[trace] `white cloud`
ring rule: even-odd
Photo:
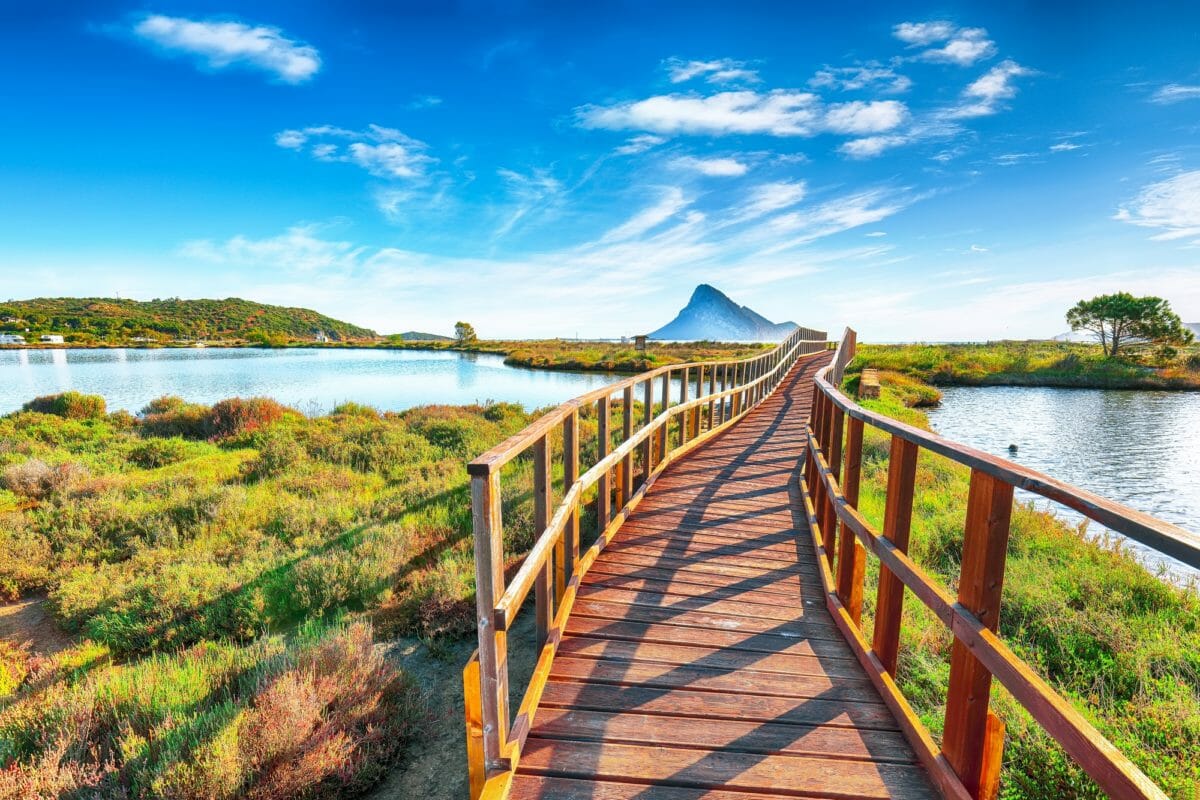
[[[947,21],[932,21],[919,23],[907,22],[894,26],[893,35],[913,48],[922,47],[944,42],[943,46],[923,50],[918,57],[925,61],[952,63],[962,66],[969,66],[980,60],[994,55],[996,51],[995,45],[988,37],[987,31],[982,28],[963,28]]]
[[[1050,152],[1066,152],[1078,149],[1084,146],[1077,143],[1068,141],[1056,143],[1049,147]]]
[[[677,168],[692,170],[708,176],[719,177],[735,177],[743,175],[749,170],[747,165],[733,158],[709,158],[705,159],[692,157],[680,157],[672,161],[671,165]]]
[[[310,45],[288,38],[277,28],[231,21],[201,21],[150,14],[133,27],[134,34],[161,47],[166,51],[191,54],[200,58],[209,68],[220,69],[237,65],[253,67],[273,74],[280,80],[289,83],[299,83],[310,79],[322,67],[319,52]]]
[[[667,141],[665,137],[649,134],[645,134],[632,137],[623,145],[615,149],[616,155],[632,155],[641,153],[653,148]]]
[[[1005,60],[989,70],[967,87],[963,93],[963,102],[956,106],[943,112],[942,116],[951,119],[967,118],[991,115],[998,112],[1002,101],[1015,97],[1017,90],[1013,82],[1014,78],[1034,74],[1034,71],[1011,60]]]
[[[1200,85],[1167,84],[1160,88],[1151,95],[1150,101],[1159,104],[1171,104],[1187,100],[1200,99]]]
[[[907,107],[899,101],[888,100],[867,102],[857,101],[832,105],[825,113],[824,128],[835,133],[854,134],[872,134],[892,130],[904,122],[908,115]]]
[[[1155,240],[1172,240],[1185,237],[1200,235],[1200,170],[1182,173],[1166,180],[1148,185],[1129,203],[1121,207],[1115,215],[1115,219],[1144,227],[1163,229],[1162,232],[1151,237]]]
[[[322,225],[297,225],[278,236],[255,240],[240,235],[220,243],[209,240],[195,240],[184,243],[180,248],[180,254],[186,257],[215,263],[242,266],[270,264],[273,268],[306,272],[343,272],[354,268],[369,248],[344,241],[330,241],[319,237]]]
[[[856,91],[868,89],[877,89],[884,92],[898,93],[907,91],[912,85],[911,79],[875,62],[854,66],[837,68],[826,66],[816,73],[808,84],[815,88],[828,88],[846,91]]]
[[[798,204],[807,194],[807,187],[804,181],[782,181],[757,185],[751,189],[746,200],[734,213],[734,219],[742,221],[759,217]]]
[[[505,168],[497,170],[497,174],[505,183],[509,192],[517,202],[493,234],[495,239],[507,234],[534,211],[544,211],[555,205],[561,197],[563,190],[562,183],[545,170],[535,170],[527,175]]]
[[[728,59],[705,61],[686,61],[677,58],[667,59],[666,65],[672,83],[681,83],[703,76],[709,83],[755,82],[759,80],[757,72],[747,68],[745,63]]]
[[[838,151],[852,158],[860,159],[871,158],[879,155],[889,149],[906,144],[910,141],[908,136],[901,135],[887,135],[883,136],[873,136],[850,140],[842,144]]]
[[[577,111],[579,122],[583,127],[616,130],[641,130],[659,134],[769,134],[777,136],[809,136],[814,134],[819,124],[820,101],[815,94],[784,90],[777,90],[766,93],[747,91],[722,92],[709,96],[679,95],[660,95],[637,101],[630,101],[610,106],[585,106]]]
[[[352,163],[378,177],[410,180],[422,178],[428,165],[437,161],[426,153],[427,145],[395,129],[373,124],[364,131],[356,131],[326,125],[280,131],[275,137],[276,145],[300,152],[308,145],[311,156],[319,161]]]
[[[660,225],[676,215],[690,204],[679,187],[670,187],[665,190],[657,203],[639,212],[625,222],[606,233],[601,241],[606,243],[624,241],[641,235]]]
[[[818,239],[858,227],[879,222],[899,212],[912,202],[914,198],[885,189],[869,189],[824,202],[816,207],[806,208],[773,218],[770,223],[778,232],[798,234],[768,247],[762,252],[766,255],[773,254],[809,243]]]

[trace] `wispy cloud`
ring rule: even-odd
[[[605,243],[623,241],[639,236],[657,227],[676,215],[690,204],[679,187],[669,187],[663,191],[661,196],[655,204],[642,210],[604,235],[601,241]]]
[[[817,72],[809,82],[809,86],[820,89],[832,89],[844,91],[876,90],[888,93],[901,93],[911,88],[913,82],[910,78],[876,62],[870,62],[848,67],[832,67],[827,65]]]
[[[744,175],[749,169],[748,165],[733,158],[709,158],[682,157],[674,159],[670,162],[672,167],[698,172],[704,175],[716,177],[735,177]]]
[[[649,134],[643,134],[629,138],[625,144],[616,148],[614,152],[618,155],[630,155],[639,154],[655,147],[667,141],[665,137]]]
[[[796,205],[803,200],[807,192],[807,187],[805,181],[781,181],[757,185],[751,188],[744,202],[735,208],[732,218],[738,222],[753,219]]]
[[[745,62],[728,59],[721,59],[706,61],[687,61],[677,58],[672,58],[665,61],[670,79],[673,83],[682,83],[702,76],[710,83],[756,82],[760,80],[757,71],[748,68]]]
[[[1083,145],[1070,141],[1063,141],[1050,145],[1049,150],[1051,152],[1067,152],[1082,148]]]
[[[1189,100],[1200,99],[1200,85],[1167,84],[1161,87],[1152,94],[1149,99],[1152,103],[1167,105]]]
[[[563,193],[563,184],[546,170],[538,169],[527,174],[504,168],[497,170],[497,174],[504,182],[511,196],[517,202],[493,234],[494,239],[505,236],[534,211],[543,211],[553,206],[560,200]]]
[[[822,132],[863,133],[887,130],[901,123],[907,112],[905,105],[895,100],[841,103],[826,107],[816,94],[791,90],[774,90],[767,92],[744,91],[722,92],[707,96],[672,94],[604,106],[584,106],[577,110],[578,121],[583,127],[616,130],[641,130],[663,135],[682,134],[728,135],[733,134],[765,134],[782,137],[795,136],[812,136]]]
[[[180,246],[180,254],[186,257],[213,263],[240,266],[269,264],[278,269],[306,272],[344,272],[357,266],[369,248],[348,242],[324,239],[319,236],[327,226],[308,224],[294,226],[278,236],[261,239],[252,239],[239,235],[222,242],[207,240],[191,240]]]
[[[900,23],[893,28],[893,35],[911,48],[926,48],[916,56],[924,61],[951,63],[967,67],[980,60],[991,57],[996,51],[995,44],[989,39],[986,29],[960,27],[948,21],[941,20],[915,23],[911,22]],[[941,47],[929,47],[940,42]]]
[[[377,177],[393,179],[416,179],[423,176],[427,167],[437,160],[427,154],[428,145],[395,129],[373,124],[364,131],[356,131],[327,125],[285,130],[276,134],[275,143],[282,148],[300,151],[306,148],[315,160],[355,164]]]
[[[1034,74],[1034,70],[1025,67],[1012,60],[1005,60],[989,70],[971,84],[964,90],[961,103],[945,111],[943,116],[950,119],[960,119],[992,115],[1002,109],[1002,102],[1016,96],[1017,90],[1013,79]]]
[[[233,66],[249,67],[270,73],[283,82],[300,83],[308,80],[321,69],[321,59],[317,49],[305,43],[289,38],[278,28],[235,21],[198,20],[160,15],[149,15],[140,20],[132,29],[137,37],[159,46],[164,53],[193,55],[208,69],[222,69]]]
[[[1200,170],[1178,174],[1171,178],[1148,185],[1131,201],[1120,208],[1114,218],[1118,220],[1144,227],[1160,229],[1162,232],[1150,237],[1155,240],[1171,240],[1200,235]]]

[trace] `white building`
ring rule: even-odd
[[[40,336],[40,343],[54,343],[56,344],[65,342],[64,336],[55,334],[46,334]]]
[[[0,345],[26,344],[26,342],[24,337],[20,335],[0,333]]]

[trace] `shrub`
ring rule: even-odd
[[[143,435],[157,437],[181,437],[189,439],[202,439],[208,437],[209,408],[202,405],[186,403],[181,397],[165,396],[152,401],[139,412],[140,425]]]
[[[8,466],[0,476],[0,484],[12,492],[36,500],[43,499],[74,481],[86,476],[87,472],[86,468],[73,462],[65,462],[56,466],[51,466],[39,459],[34,458]]]
[[[293,470],[307,458],[306,450],[296,442],[290,431],[268,429],[263,435],[257,437],[254,443],[258,449],[258,456],[247,465],[247,475],[256,480],[281,476]]]
[[[171,438],[158,438],[148,439],[135,445],[128,453],[127,458],[132,464],[145,469],[157,468],[181,461],[187,456],[187,445],[182,438],[173,437]]]
[[[42,396],[24,404],[23,410],[56,415],[68,419],[95,419],[105,416],[106,407],[104,398],[96,395],[87,395],[72,391],[64,393]]]
[[[334,416],[347,416],[364,417],[369,419],[378,420],[380,416],[379,412],[374,408],[370,406],[353,402],[344,402],[333,408],[329,415]]]
[[[209,414],[207,429],[208,435],[213,438],[224,438],[246,433],[251,433],[281,419],[287,411],[286,407],[272,399],[264,397],[254,398],[232,398],[220,401],[213,406]]]
[[[10,695],[24,682],[30,671],[30,655],[28,645],[18,645],[4,639],[0,639],[0,699]]]

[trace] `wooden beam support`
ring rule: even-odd
[[[610,425],[610,398],[605,395],[597,399],[597,462],[601,461],[609,454],[611,442]],[[607,527],[611,516],[611,477],[607,471],[600,476],[597,485],[597,497],[596,502],[598,534],[602,534]]]
[[[503,544],[499,471],[473,476],[471,480],[472,520],[476,573],[477,615],[484,755],[488,770],[505,768],[504,753],[507,742],[509,724],[508,707],[508,674],[506,633],[493,627],[493,611],[504,590]]]
[[[563,599],[566,584],[576,572],[580,555],[580,518],[578,504],[572,507],[567,521],[563,537],[563,563],[560,575],[556,583],[559,602]],[[580,431],[578,410],[573,410],[563,421],[563,476],[564,495],[578,481],[579,473]]]
[[[947,697],[943,751],[972,797],[992,800],[1003,739],[1003,726],[990,721],[989,701],[992,675],[964,643],[956,638],[952,646],[949,687]],[[985,627],[994,632],[998,626],[1013,499],[1013,487],[975,469],[971,475],[958,594],[959,603],[978,618]]]
[[[839,531],[839,548],[837,562],[837,593],[855,625],[861,625],[861,616],[863,593],[863,578],[865,571],[865,550],[851,529],[842,521]],[[864,425],[861,420],[850,418],[847,427],[845,459],[842,483],[842,489],[846,502],[857,509],[860,491],[862,452]]]
[[[910,531],[918,452],[917,446],[895,435],[891,442],[883,536],[901,552],[907,553]],[[894,676],[896,669],[903,602],[904,583],[885,566],[881,565],[879,577],[874,629],[873,648],[887,672]]]
[[[549,434],[545,434],[533,446],[534,477],[533,484],[534,528],[540,537],[549,525],[552,513],[552,493],[550,469],[551,459]],[[554,565],[551,560],[547,560],[537,576],[535,586],[536,642],[539,649],[545,644],[554,614],[554,577],[552,573]]]

